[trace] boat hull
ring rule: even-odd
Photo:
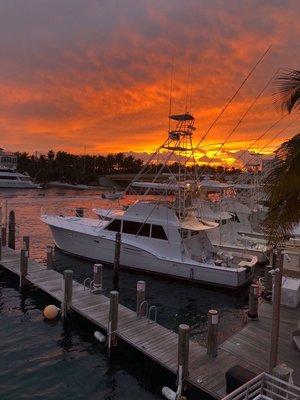
[[[0,188],[4,188],[21,189],[38,189],[42,186],[33,183],[29,184],[27,182],[15,181],[1,181],[0,179]]]
[[[122,242],[120,258],[120,265],[124,267],[146,272],[169,276],[181,279],[223,286],[233,288],[237,288],[251,282],[253,275],[253,268],[244,269],[246,268],[233,269],[224,267],[217,267],[204,264],[195,264],[159,258],[153,254],[145,250],[126,243]],[[50,226],[56,246],[63,251],[72,255],[93,261],[113,264],[114,260],[115,241],[111,239],[75,231],[51,225]]]

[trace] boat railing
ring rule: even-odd
[[[300,388],[294,385],[290,382],[287,382],[267,373],[261,373],[234,391],[223,398],[222,400],[249,400],[254,399],[258,400],[262,399],[267,400],[271,399],[274,400],[300,400]]]

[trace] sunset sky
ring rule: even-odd
[[[278,69],[287,68],[300,69],[300,0],[261,0],[257,1],[231,0],[62,0],[0,0],[0,146],[12,151],[45,152],[49,149],[83,153],[86,145],[86,152],[91,154],[125,151],[139,153],[153,151],[165,138],[168,126],[170,79],[174,58],[173,114],[184,111],[189,67],[190,75],[191,112],[195,115],[197,128],[194,139],[196,143],[230,98],[257,61],[270,45],[271,50],[204,141],[202,151],[197,154],[199,158],[210,159],[219,143],[226,138],[250,104]],[[249,147],[253,141],[282,116],[282,112],[274,106],[273,98],[274,86],[270,85],[232,136],[228,145],[217,156],[222,160],[233,158],[231,152]],[[254,145],[252,149],[270,152],[283,140],[300,131],[299,114],[294,113],[283,120]],[[279,135],[271,142],[274,135]]]

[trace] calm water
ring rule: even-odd
[[[175,377],[145,358],[136,351],[121,343],[112,356],[108,358],[104,347],[93,338],[95,327],[79,317],[74,317],[67,327],[59,320],[49,323],[43,319],[42,309],[53,300],[38,290],[31,290],[22,296],[17,292],[17,279],[5,271],[0,271],[0,400],[37,399],[103,399],[107,400],[130,399],[161,399],[161,388],[166,385],[174,388]],[[177,282],[133,272],[121,271],[120,278],[120,302],[134,310],[136,281],[142,279],[146,281],[148,301],[158,307],[158,320],[162,325],[175,330],[180,323],[188,323],[193,327],[192,334],[201,341],[205,334],[205,320],[208,309],[217,308],[221,314],[221,340],[225,338],[242,324],[242,309],[246,306],[247,290],[237,292]],[[49,229],[39,221],[41,210],[74,213],[75,207],[86,207],[86,215],[93,215],[91,210],[94,206],[109,207],[109,203],[101,199],[98,191],[77,191],[56,189],[38,191],[22,190],[0,190],[0,200],[8,201],[8,209],[15,209],[18,228],[18,246],[23,235],[31,235],[31,257],[44,263],[46,245],[53,243]],[[69,268],[73,269],[75,279],[82,282],[85,277],[91,276],[92,263],[74,258],[55,250],[55,268],[59,271]],[[107,294],[112,287],[112,273],[110,268],[104,268],[104,284]],[[192,391],[187,394],[189,399],[204,399],[203,395]]]

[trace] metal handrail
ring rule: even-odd
[[[148,321],[148,323],[155,322],[157,322],[157,307],[154,305],[153,305],[149,308],[148,313],[148,317],[147,315]],[[154,320],[151,320],[151,310],[154,310]]]
[[[300,388],[296,386],[289,382],[284,381],[276,377],[266,373],[262,373],[257,376],[240,387],[228,395],[221,400],[250,400],[255,398],[259,399],[258,395],[265,396],[260,398],[278,400],[296,400],[300,398]]]
[[[92,282],[90,277],[88,277],[84,279],[83,284],[83,290],[85,291],[87,286],[86,285],[87,282],[89,282],[89,287],[91,291],[91,282]]]
[[[147,300],[145,300],[141,302],[139,308],[139,316],[140,316],[139,318],[145,317],[148,318],[149,304]],[[142,307],[144,306],[145,304],[145,315],[141,316]]]

